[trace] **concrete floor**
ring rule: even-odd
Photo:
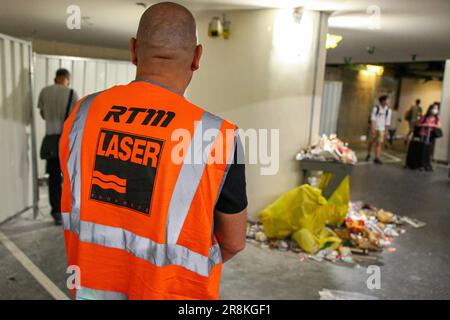
[[[296,254],[263,249],[252,244],[248,244],[246,250],[224,266],[221,289],[221,299],[319,299],[318,292],[324,288],[354,292],[372,296],[381,299],[450,299],[450,182],[447,176],[448,170],[440,166],[432,173],[415,172],[403,169],[399,163],[381,166],[361,165],[356,167],[351,179],[351,196],[353,200],[362,200],[370,202],[399,214],[419,219],[426,222],[427,226],[417,229],[408,226],[407,232],[396,239],[393,245],[398,251],[391,253],[380,254],[381,278],[381,289],[369,290],[366,284],[368,276],[366,266],[352,266],[332,264],[328,262],[300,261]],[[53,226],[48,215],[48,206],[44,195],[41,206],[42,216],[34,221],[28,213],[0,227],[1,231],[7,235],[60,289],[69,294],[65,286],[65,255],[62,228]],[[53,299],[50,295],[12,255],[0,243],[0,299]]]

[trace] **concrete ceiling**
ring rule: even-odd
[[[331,15],[329,19],[330,32],[343,35],[345,40],[336,48],[328,51],[328,63],[342,63],[345,57],[351,57],[353,62],[384,62],[411,61],[411,55],[416,53],[418,61],[450,59],[450,0],[328,0],[183,0],[178,2],[187,6],[197,15],[206,10],[243,10],[269,7],[274,8],[303,6],[309,9],[328,11]],[[160,1],[134,0],[0,0],[0,32],[28,39],[33,38],[127,49],[129,37],[135,33],[139,17],[145,8],[136,5],[136,1],[151,4]],[[81,30],[70,30],[66,29],[67,7],[73,4],[80,6],[83,21]],[[373,56],[367,52],[367,47],[376,47]]]

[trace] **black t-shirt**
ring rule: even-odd
[[[235,146],[234,161],[229,166],[227,175],[224,182],[223,186],[215,207],[219,212],[230,214],[238,213],[245,209],[248,205],[246,191],[245,168],[244,161],[241,160],[242,156],[238,155],[242,150],[241,145],[238,139]]]

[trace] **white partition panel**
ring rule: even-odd
[[[34,107],[36,108],[37,104],[37,100],[40,90],[46,86],[52,84],[54,80],[55,73],[58,68],[66,68],[72,73],[71,87],[75,89],[80,98],[91,93],[107,89],[115,85],[125,84],[133,80],[135,76],[135,66],[127,61],[92,59],[76,57],[44,55],[35,54],[35,96]],[[38,147],[40,147],[43,138],[45,134],[45,123],[40,117],[37,121],[37,137]],[[45,161],[39,160],[39,177],[45,176]]]
[[[0,161],[0,222],[27,208],[32,206],[33,200],[32,194],[33,186],[32,172],[31,131],[31,124],[32,120],[31,113],[32,108],[31,97],[31,43],[4,35],[0,34],[0,144],[1,148]]]
[[[338,114],[341,100],[342,88],[342,82],[336,81],[325,81],[323,93],[322,98],[322,103],[320,125],[320,134],[326,134],[328,135],[337,133]]]

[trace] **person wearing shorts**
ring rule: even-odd
[[[389,108],[390,99],[387,95],[383,95],[379,97],[379,105],[377,105],[372,109],[370,125],[370,137],[368,145],[368,153],[365,161],[370,161],[371,157],[371,153],[374,145],[375,152],[375,156],[374,163],[382,165],[382,161],[380,159],[382,147],[389,126],[391,121],[391,112]]]

